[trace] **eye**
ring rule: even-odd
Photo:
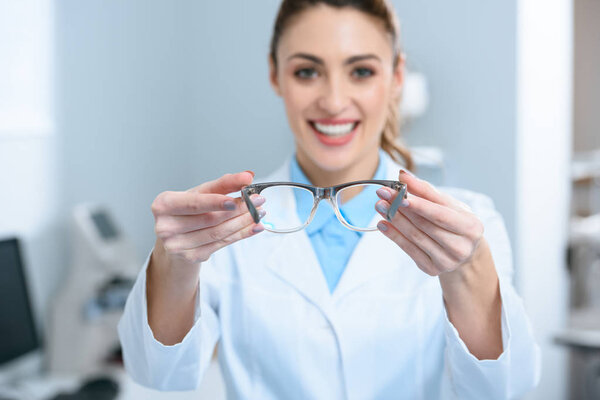
[[[294,75],[301,79],[309,79],[314,78],[318,75],[316,70],[313,68],[303,68],[294,72]]]
[[[359,67],[355,69],[354,69],[352,73],[354,77],[361,78],[366,78],[371,76],[374,75],[374,71],[372,69],[363,67]]]

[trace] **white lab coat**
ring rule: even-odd
[[[118,327],[126,368],[134,380],[143,385],[162,390],[193,390],[199,385],[218,341],[218,355],[229,399],[475,399],[516,399],[538,383],[540,371],[540,355],[521,301],[512,284],[512,254],[503,221],[489,197],[469,191],[451,188],[439,188],[469,205],[482,221],[500,279],[502,303],[502,332],[504,351],[497,360],[478,360],[470,353],[446,315],[439,279],[424,274],[403,250],[379,232],[365,233],[358,243],[334,292],[330,293],[309,239],[304,231],[292,234],[262,233],[219,250],[201,268],[199,293],[195,324],[179,344],[166,346],[155,340],[148,324],[146,304],[146,264],[139,274]],[[289,161],[265,181],[289,181]],[[385,156],[388,179],[397,179],[400,166]]]

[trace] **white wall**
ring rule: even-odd
[[[566,247],[570,184],[570,165],[572,117],[572,40],[573,36],[572,5],[570,0],[539,1],[520,0],[518,10],[518,72],[517,177],[514,193],[517,203],[517,284],[530,315],[536,335],[541,346],[543,361],[542,378],[539,389],[529,398],[534,399],[565,399],[566,387],[566,351],[553,344],[553,336],[566,325],[567,293]]]

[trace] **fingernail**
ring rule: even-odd
[[[413,177],[416,177],[413,173],[408,170],[401,169],[400,172],[400,174],[407,174]]]
[[[391,195],[387,190],[383,188],[379,188],[376,192],[379,197],[385,200],[390,201],[391,199]]]
[[[252,204],[256,207],[258,207],[265,203],[265,199],[266,200],[263,196],[257,195],[257,196],[252,198]]]
[[[234,202],[230,200],[226,200],[223,205],[224,209],[229,210],[235,210],[236,206]]]
[[[251,174],[253,178],[255,177],[255,173],[254,172],[250,170],[247,170],[243,172],[247,172]]]
[[[252,230],[253,233],[258,233],[263,231],[264,229],[265,228],[261,225],[257,225],[253,227]]]
[[[266,211],[263,209],[259,210],[258,213],[259,219],[261,219],[266,215]]]
[[[377,203],[376,206],[377,211],[378,211],[383,214],[387,214],[388,210],[388,206],[382,203]]]
[[[400,207],[408,207],[410,204],[408,200],[407,199],[403,199],[401,203],[400,202]]]
[[[385,232],[386,231],[388,230],[388,226],[384,223],[382,221],[378,223],[377,226],[378,229]]]

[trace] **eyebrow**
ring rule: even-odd
[[[320,65],[324,65],[324,61],[320,58],[310,54],[304,53],[296,53],[287,58],[288,61],[294,58],[300,58],[309,60],[315,63]],[[380,58],[374,54],[364,54],[362,55],[357,55],[349,57],[344,63],[344,65],[348,65],[353,63],[367,59],[373,59],[377,60],[381,62]]]

